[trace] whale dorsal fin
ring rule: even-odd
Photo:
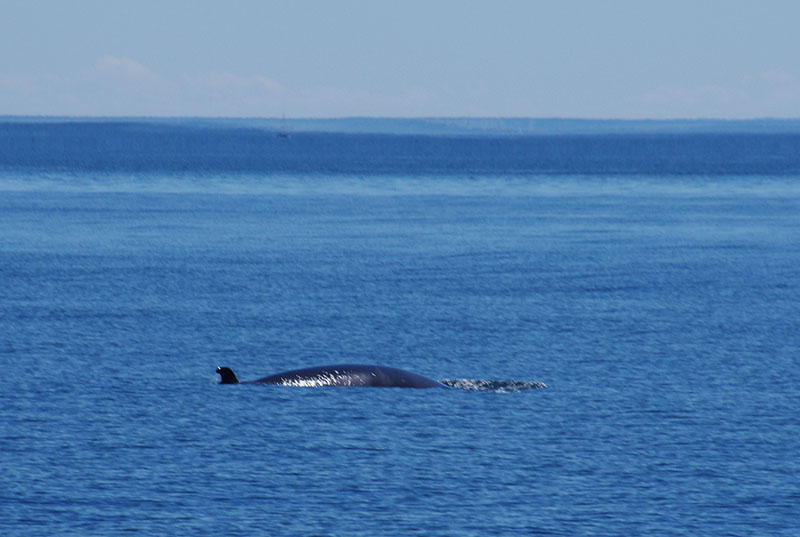
[[[231,368],[225,367],[217,367],[216,371],[221,377],[221,384],[237,384],[240,382]]]

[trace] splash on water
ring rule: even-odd
[[[534,389],[546,388],[548,386],[542,382],[530,381],[509,381],[493,380],[471,379],[443,379],[438,381],[448,387],[472,391],[485,391],[499,393],[506,393],[524,391]]]
[[[360,377],[345,374],[335,370],[334,373],[322,374],[312,377],[300,377],[292,378],[292,377],[281,379],[280,385],[295,387],[314,387],[337,386],[363,386],[367,384]]]

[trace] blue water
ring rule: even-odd
[[[293,133],[289,140],[259,129],[177,123],[43,123],[0,122],[0,481],[0,535],[523,535],[800,535],[800,137],[792,134],[710,134],[468,137]],[[299,388],[217,384],[215,366],[230,365],[242,379],[326,363],[373,363],[407,369],[457,386],[449,389]]]

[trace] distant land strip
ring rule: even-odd
[[[0,123],[64,123],[83,122],[165,124],[193,127],[223,127],[271,130],[293,133],[310,132],[456,136],[506,135],[511,136],[562,135],[728,133],[793,133],[800,134],[800,118],[724,119],[660,119],[650,120],[543,118],[491,118],[451,117],[408,118],[353,117],[337,118],[216,118],[194,117],[99,117],[13,116],[0,116]]]

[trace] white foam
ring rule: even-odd
[[[503,393],[516,392],[534,389],[547,388],[546,384],[534,381],[509,381],[493,380],[471,379],[444,379],[439,381],[446,386],[453,388],[474,391],[486,391],[498,393]]]

